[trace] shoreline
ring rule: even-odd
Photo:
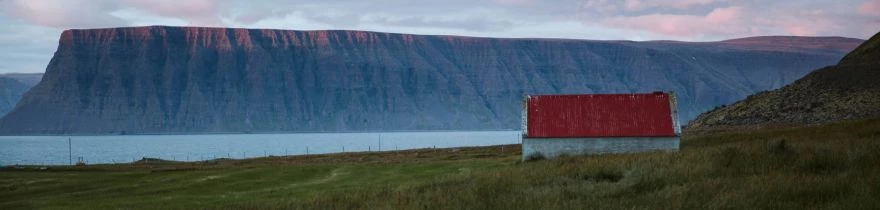
[[[78,136],[147,136],[170,135],[182,136],[193,135],[256,135],[279,134],[361,134],[384,133],[417,133],[440,132],[446,133],[451,132],[488,132],[521,131],[517,129],[499,129],[497,130],[396,130],[374,131],[314,131],[292,132],[283,131],[275,132],[188,132],[150,133],[114,134],[91,134],[87,133],[81,134],[14,134],[15,135],[0,134],[0,137],[21,137],[44,136],[60,136],[62,137],[67,136],[71,137]]]

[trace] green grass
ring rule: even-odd
[[[511,148],[505,153],[492,150],[500,147],[452,150],[416,150],[403,152],[359,153],[264,158],[244,160],[222,160],[197,163],[184,163],[165,161],[139,162],[135,164],[99,165],[80,167],[54,167],[43,170],[33,167],[21,169],[7,168],[0,171],[0,209],[122,209],[216,208],[246,204],[281,203],[296,203],[319,192],[334,193],[366,188],[392,186],[405,187],[441,176],[498,167],[511,162],[518,156]]]
[[[518,163],[518,148],[509,146],[502,155],[498,147],[436,150],[263,158],[237,161],[227,160],[194,164],[166,162],[148,164],[88,166],[83,168],[17,169],[0,169],[0,209],[69,208],[78,209],[112,208],[135,209],[204,208],[255,209],[581,209],[880,209],[880,130],[880,119],[804,128],[778,128],[743,131],[716,131],[712,133],[686,133],[679,153],[649,153],[570,157],[522,163]]]

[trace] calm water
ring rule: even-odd
[[[50,165],[69,165],[68,144],[68,137],[71,141],[71,150],[74,163],[81,156],[86,163],[116,163],[129,162],[147,157],[184,161],[192,161],[219,158],[244,158],[268,156],[333,153],[358,151],[384,151],[435,147],[440,148],[471,146],[482,146],[519,143],[520,131],[485,131],[457,132],[398,132],[376,133],[319,133],[297,134],[233,134],[211,135],[152,135],[128,136],[0,136],[0,166],[19,164]]]

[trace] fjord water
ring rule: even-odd
[[[0,166],[11,165],[69,165],[68,139],[71,139],[70,152],[74,163],[80,156],[87,164],[106,163],[124,163],[139,160],[144,157],[183,161],[193,161],[220,158],[248,158],[270,156],[335,153],[344,152],[373,151],[385,151],[424,148],[443,148],[473,146],[482,146],[519,143],[520,131],[444,131],[440,132],[387,132],[365,133],[310,133],[288,134],[227,134],[205,135],[140,135],[104,136],[0,136]]]

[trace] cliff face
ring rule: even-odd
[[[298,31],[173,27],[139,27],[66,31],[41,83],[28,92],[14,110],[0,121],[0,134],[223,132],[336,131],[436,129],[519,129],[521,95],[528,94],[572,93],[623,93],[671,90],[676,92],[684,122],[714,106],[733,102],[757,91],[776,88],[804,75],[811,69],[833,63],[844,55],[840,48],[853,49],[861,40],[841,38],[814,38],[808,40],[833,46],[802,46],[780,44],[755,48],[754,43],[710,42],[705,43],[605,41],[539,39],[502,39],[444,36],[428,36],[350,31]]]
[[[846,56],[836,65],[820,69],[807,75],[791,84],[777,90],[769,91],[756,94],[734,104],[716,109],[701,115],[691,123],[691,129],[711,129],[737,127],[750,127],[770,125],[803,125],[820,124],[838,121],[868,119],[880,117],[880,64],[880,32]]]

